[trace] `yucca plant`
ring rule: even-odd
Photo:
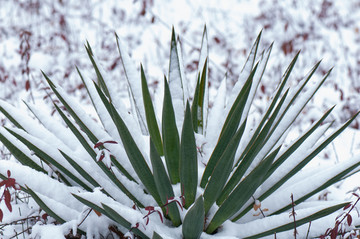
[[[199,61],[199,72],[193,84],[185,78],[179,42],[173,30],[171,41],[169,71],[163,82],[163,105],[154,105],[142,65],[139,72],[130,58],[124,44],[116,38],[127,81],[131,107],[129,111],[114,88],[115,80],[107,78],[99,65],[89,44],[85,47],[95,71],[97,81],[91,81],[78,72],[86,88],[97,116],[91,116],[44,73],[50,88],[57,98],[52,101],[63,122],[44,114],[36,105],[25,103],[35,117],[30,117],[4,101],[0,101],[0,110],[14,125],[0,129],[0,140],[18,161],[1,161],[0,175],[5,181],[8,170],[24,192],[31,195],[41,208],[58,222],[66,225],[76,233],[98,237],[113,232],[119,235],[147,238],[208,238],[212,237],[229,238],[256,238],[275,235],[292,238],[294,227],[299,235],[320,236],[330,225],[325,222],[350,202],[333,202],[307,201],[310,197],[359,170],[360,158],[350,159],[334,166],[313,170],[302,170],[308,163],[352,122],[356,115],[324,138],[332,122],[325,123],[333,108],[329,110],[305,132],[289,144],[283,144],[291,126],[302,110],[329,75],[331,70],[320,80],[309,83],[320,63],[316,64],[306,77],[292,89],[286,87],[299,53],[290,63],[261,118],[252,108],[254,98],[268,62],[272,46],[258,55],[261,32],[257,37],[237,83],[228,93],[225,78],[221,83],[211,108],[209,104],[208,73],[208,51],[207,32],[204,28]],[[191,95],[188,88],[195,88]]]

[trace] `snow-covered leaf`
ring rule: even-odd
[[[117,46],[119,51],[123,66],[128,84],[129,94],[130,98],[134,105],[133,110],[134,114],[137,118],[143,134],[148,135],[149,134],[148,129],[146,123],[146,119],[144,105],[142,98],[142,91],[140,87],[141,85],[141,78],[139,77],[139,73],[136,68],[135,65],[128,54],[128,51],[125,46],[120,40],[118,36],[116,35]]]
[[[125,149],[127,155],[133,167],[140,179],[147,189],[155,199],[157,201],[161,201],[155,185],[154,178],[148,165],[145,159],[134,140],[124,122],[120,116],[117,112],[112,103],[107,100],[105,96],[102,92],[100,88],[95,84],[96,89],[102,101],[106,107],[110,114],[112,119],[113,119]]]
[[[256,65],[253,71],[252,71],[243,87],[235,101],[228,115],[224,124],[217,144],[214,149],[205,169],[204,173],[203,173],[200,185],[203,189],[205,187],[217,163],[235,132],[239,125],[242,113],[247,100],[247,97],[251,88],[252,80],[257,68]]]
[[[169,72],[168,77],[169,83],[169,87],[171,94],[175,115],[176,123],[179,133],[180,132],[184,116],[185,108],[187,97],[187,85],[185,85],[185,78],[184,80],[185,75],[183,69],[179,44],[176,39],[176,36],[174,28],[172,28],[171,45],[170,51]]]

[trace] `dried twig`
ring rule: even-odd
[[[292,213],[291,211],[290,216],[294,217],[293,218],[294,226],[294,237],[295,239],[297,238],[296,234],[297,236],[297,230],[296,221],[295,214],[296,216],[295,208],[295,204],[293,196],[293,194],[291,194],[292,208]]]
[[[306,236],[306,239],[308,238],[310,230],[311,225],[311,221],[310,220],[309,224]]]

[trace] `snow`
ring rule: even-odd
[[[35,226],[34,224],[31,235],[34,238],[39,237],[43,239],[65,239],[64,235],[65,235],[69,234],[71,229],[73,228],[72,224],[75,223],[72,221],[67,223],[59,225],[53,226],[55,225],[42,225],[41,223],[37,223]]]

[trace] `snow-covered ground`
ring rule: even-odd
[[[302,50],[292,76],[292,82],[297,82],[306,74],[317,61],[322,59],[321,67],[315,77],[322,77],[331,67],[335,67],[327,81],[296,123],[297,127],[293,133],[300,132],[327,109],[333,105],[337,105],[331,116],[337,126],[360,109],[360,4],[355,0],[322,0],[290,1],[263,0],[195,1],[117,0],[41,1],[16,0],[18,1],[0,1],[0,98],[22,107],[21,100],[32,101],[42,99],[47,93],[42,89],[45,85],[40,70],[42,70],[69,92],[84,102],[88,103],[83,86],[75,70],[75,64],[86,75],[92,75],[91,63],[86,55],[84,44],[88,41],[110,77],[119,79],[117,88],[122,96],[127,96],[126,83],[119,58],[114,32],[127,44],[132,57],[138,65],[141,61],[155,91],[159,90],[157,86],[168,69],[169,44],[172,25],[180,36],[187,79],[195,79],[202,33],[205,23],[208,29],[210,50],[210,97],[214,96],[222,78],[226,72],[230,80],[229,89],[237,78],[251,46],[259,32],[263,29],[261,48],[265,49],[274,40],[274,46],[268,67],[256,100],[259,113],[265,109],[267,99],[275,88],[287,66],[298,50]],[[328,147],[308,167],[320,165],[333,165],[360,153],[360,118]],[[342,200],[351,197],[347,192],[360,186],[360,175],[358,174],[326,190],[320,197],[326,199]],[[21,204],[15,207],[13,215],[6,214],[3,223],[11,222],[37,210],[31,199],[28,199],[34,211],[30,211]],[[41,229],[60,233],[64,228]],[[25,229],[24,224],[15,226],[18,233]],[[2,124],[8,123],[2,118]],[[22,216],[14,216],[16,212]],[[1,208],[5,208],[2,201]]]

